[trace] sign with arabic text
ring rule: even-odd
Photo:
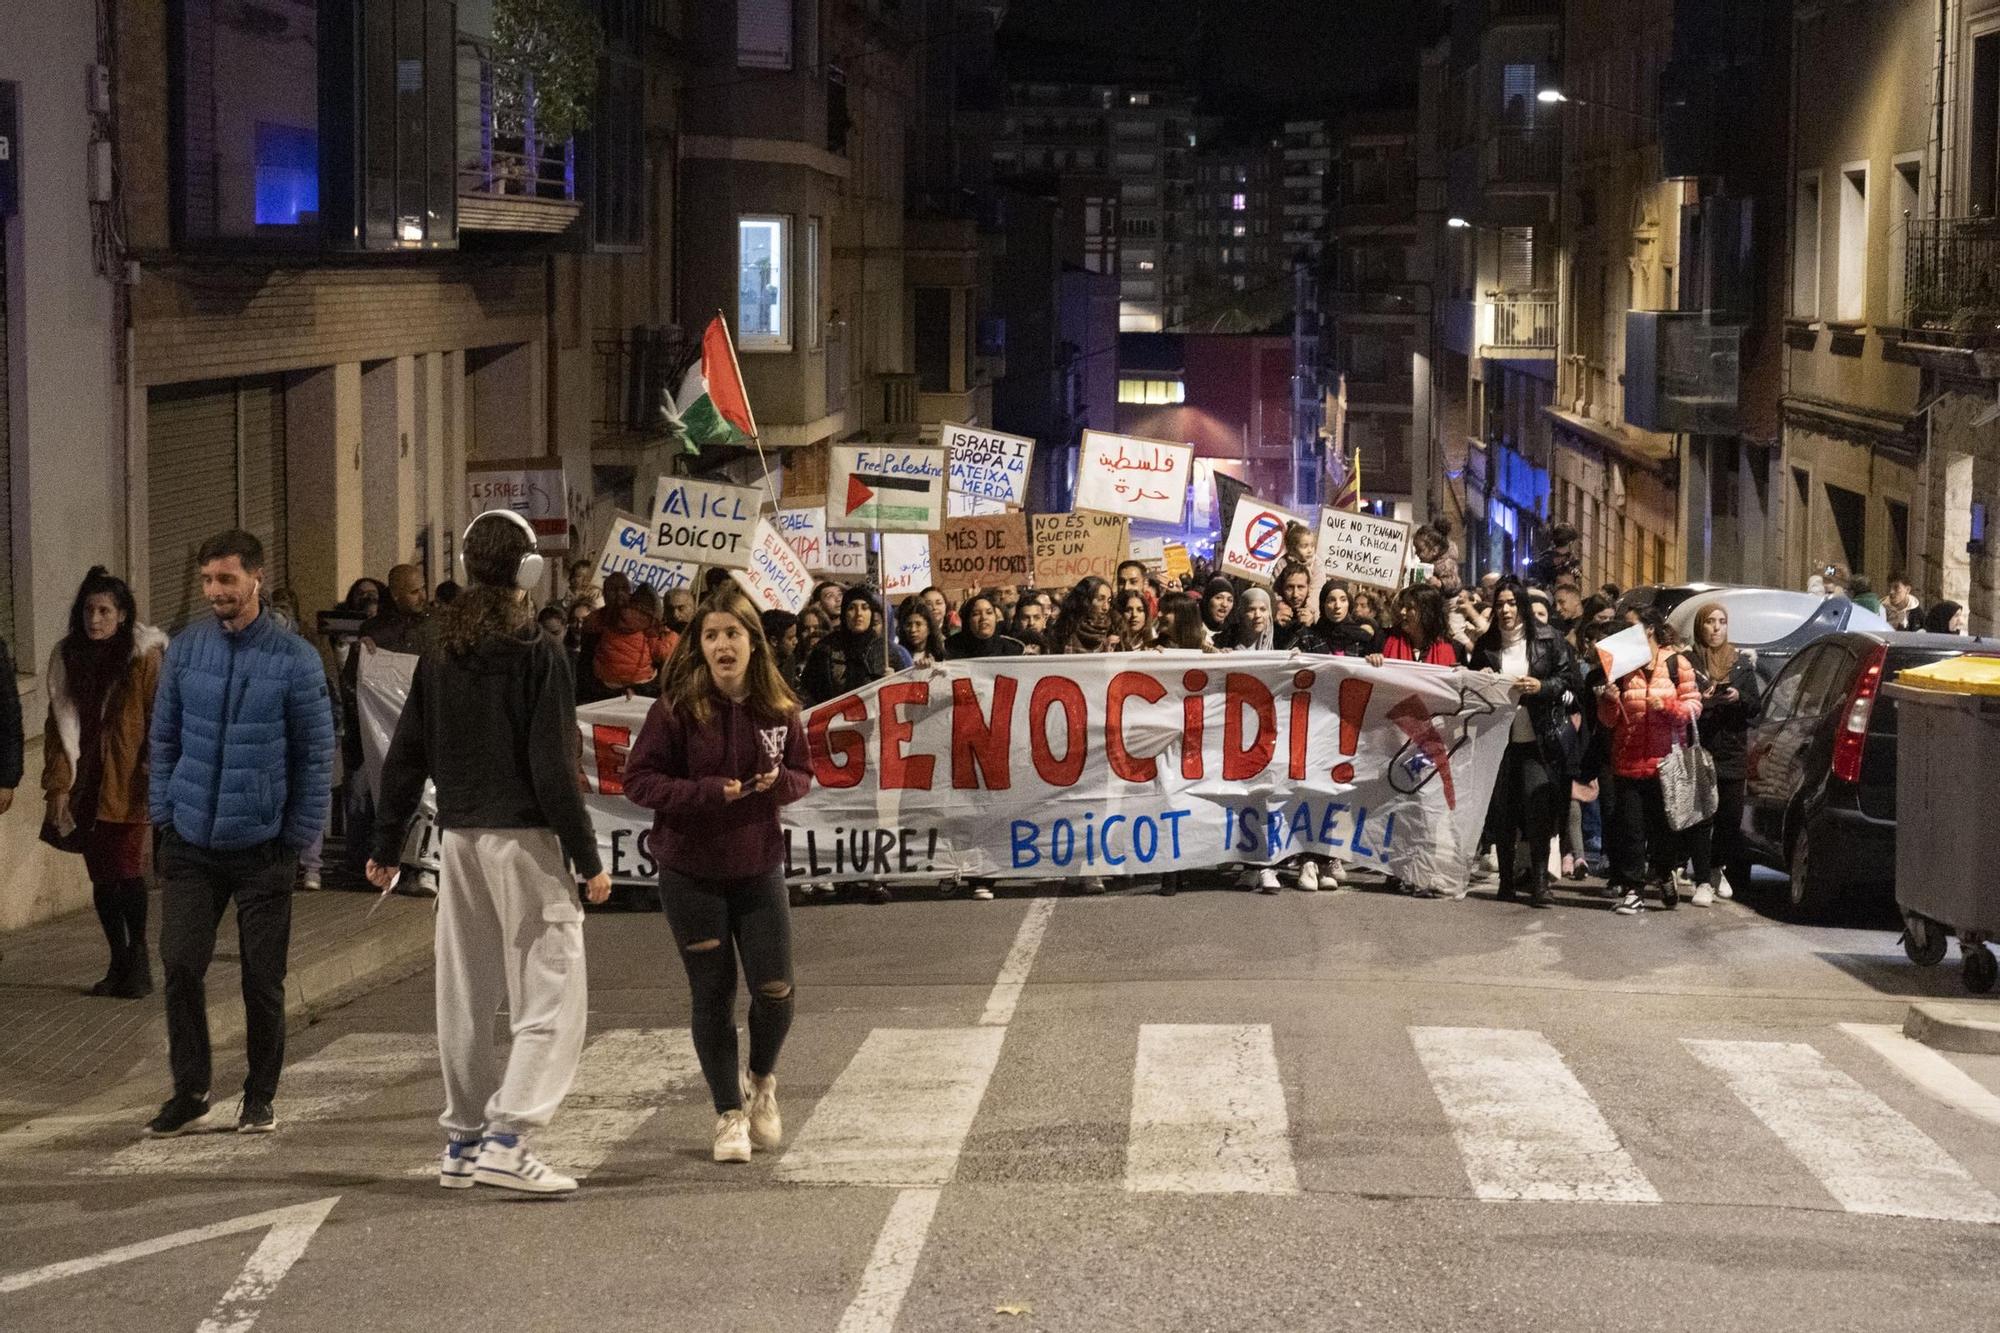
[[[1289,524],[1305,522],[1298,515],[1250,495],[1237,499],[1233,519],[1223,548],[1222,571],[1266,585],[1273,583],[1277,567],[1283,560],[1286,528]]]
[[[864,444],[832,447],[828,499],[828,519],[830,528],[885,532],[930,532],[938,529],[943,517],[947,455],[943,449],[893,445]]]
[[[1019,507],[1023,504],[1034,447],[1034,440],[972,426],[945,423],[941,432],[941,443],[949,455],[949,490],[958,494]]]
[[[1080,447],[1075,508],[1176,525],[1183,521],[1193,458],[1192,446],[1084,430]]]
[[[884,595],[893,603],[900,598],[920,591],[932,584],[929,535],[920,533],[911,534],[889,533],[880,537]]]
[[[1323,586],[1326,580],[1333,577],[1386,590],[1402,587],[1411,541],[1411,524],[1398,520],[1330,506],[1321,510],[1317,547],[1315,587]]]
[[[1035,515],[1032,524],[1034,585],[1061,592],[1087,576],[1115,580],[1117,564],[1126,558],[1128,524],[1124,518],[1095,513],[1072,513]]]
[[[762,495],[758,488],[663,475],[658,479],[651,519],[650,552],[658,558],[735,569],[746,567],[759,516]]]
[[[624,574],[634,588],[647,585],[663,595],[675,589],[692,587],[699,571],[695,564],[660,560],[649,555],[650,529],[645,521],[629,514],[617,513],[614,517],[596,569],[595,581],[601,586],[610,574]]]

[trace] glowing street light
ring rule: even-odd
[[[1544,88],[1538,92],[1537,99],[1540,103],[1553,105],[1567,102],[1571,100],[1558,88]]]
[[[1472,225],[1468,220],[1460,216],[1451,216],[1446,221],[1447,227],[1454,229],[1466,229],[1471,227]]]

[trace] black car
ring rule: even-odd
[[[1749,734],[1743,827],[1754,861],[1789,874],[1786,915],[1799,920],[1823,920],[1841,906],[1894,913],[1897,713],[1895,700],[1880,694],[1880,685],[1904,670],[1981,650],[2000,651],[2000,647],[1956,635],[1851,631],[1825,635],[1802,647],[1781,672],[1764,698],[1761,720]]]

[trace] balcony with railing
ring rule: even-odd
[[[511,87],[497,68],[490,43],[461,32],[458,42],[457,187],[460,230],[551,235],[569,230],[581,213],[574,139],[551,140],[537,134],[533,113],[533,87]]]
[[[1978,217],[1950,219],[1910,219],[1904,276],[1905,326],[1914,341],[1955,346],[2000,346],[2000,218]]]
[[[593,424],[602,438],[624,438],[641,442],[664,435],[664,420],[661,410],[664,394],[677,387],[676,376],[691,358],[684,332],[675,325],[598,330],[592,341],[597,365],[593,386]]]
[[[1491,355],[1503,357],[1552,357],[1557,343],[1557,301],[1536,293],[1496,293],[1482,311],[1490,322],[1485,341]]]

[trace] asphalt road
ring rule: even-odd
[[[1554,910],[1358,893],[1264,896],[1220,891],[850,905],[797,909],[798,1014],[779,1074],[787,1147],[744,1168],[707,1160],[711,1115],[686,1043],[687,995],[662,921],[648,914],[593,913],[588,928],[593,1040],[578,1087],[543,1146],[589,1175],[578,1195],[553,1202],[438,1189],[427,1170],[439,1136],[427,972],[365,996],[293,1039],[277,1135],[137,1143],[161,1084],[76,1107],[66,1128],[0,1133],[0,1330],[463,1330],[1592,1329],[1908,1330],[1984,1326],[2000,1308],[2000,1057],[1940,1057],[1894,1036],[1910,996],[1960,996],[1954,966],[1925,972],[1906,963],[1892,933],[1779,926],[1739,903],[1620,919],[1579,895]]]

